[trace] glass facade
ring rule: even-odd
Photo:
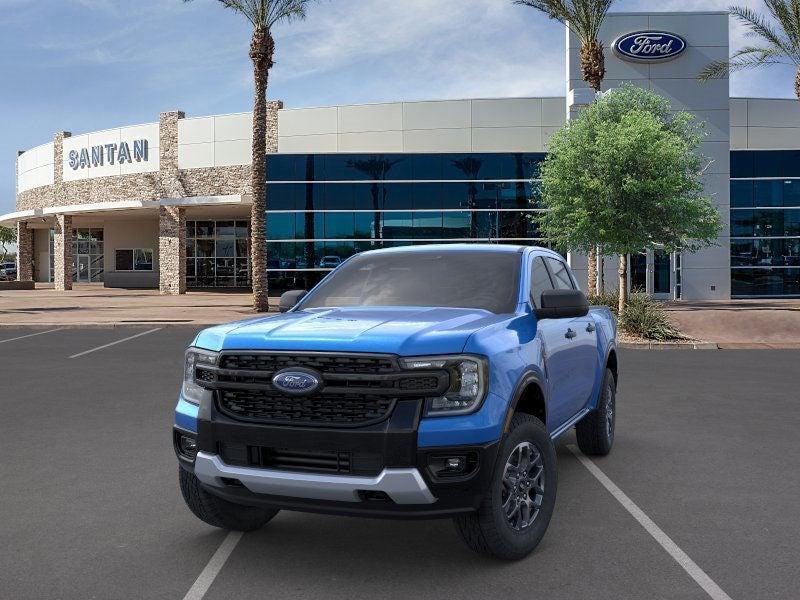
[[[340,262],[355,253],[371,249],[426,243],[473,242],[543,243],[535,223],[537,190],[535,181],[544,153],[471,153],[467,154],[283,154],[267,156],[267,216],[268,268],[271,288],[277,291],[294,287],[310,287]]]
[[[251,286],[249,253],[250,235],[249,222],[240,220],[207,220],[205,221],[187,221],[186,246],[186,255],[187,287],[193,288],[204,287],[247,287]]]
[[[731,245],[730,249],[732,297],[765,296],[800,296],[800,150],[780,151],[731,151]]]

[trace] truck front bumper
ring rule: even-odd
[[[400,401],[387,421],[370,426],[345,429],[258,424],[233,420],[218,412],[213,402],[201,404],[191,428],[176,422],[175,432],[176,450],[181,468],[194,473],[208,492],[238,504],[321,513],[396,518],[438,518],[473,512],[480,506],[494,468],[498,443],[418,447],[421,406],[417,401]],[[445,460],[454,457],[464,457],[464,472],[446,473],[441,470]],[[180,451],[178,439],[188,435],[196,441],[196,456],[188,457]],[[345,458],[326,463],[325,469],[316,469],[314,465],[325,461],[331,456]],[[293,467],[300,460],[303,468]]]

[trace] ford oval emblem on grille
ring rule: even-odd
[[[287,394],[309,394],[319,389],[322,383],[322,379],[320,375],[310,370],[289,368],[278,372],[273,376],[272,381],[273,386],[280,391]]]

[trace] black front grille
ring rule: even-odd
[[[335,354],[257,354],[237,354],[223,355],[219,366],[224,369],[264,371],[272,373],[288,367],[302,367],[314,369],[323,373],[352,374],[386,374],[395,372],[397,368],[394,360],[388,357],[359,356]]]
[[[390,413],[395,403],[395,398],[365,394],[341,395],[317,395],[306,397],[292,397],[261,390],[220,390],[219,395],[219,407],[222,412],[236,419],[278,424],[321,425],[353,426],[370,424],[385,419]]]
[[[398,398],[418,398],[439,395],[447,390],[450,380],[447,370],[411,372],[401,370],[396,357],[389,355],[377,355],[345,353],[242,352],[222,354],[218,365],[197,365],[196,378],[200,385],[216,391],[217,405],[222,413],[234,419],[263,423],[311,426],[352,427],[374,424],[388,418]],[[288,394],[272,384],[273,375],[283,369],[302,368],[313,371],[321,382],[320,387],[307,395]]]
[[[292,448],[278,448],[231,443],[219,443],[219,452],[224,462],[229,465],[268,468],[277,470],[364,475],[376,475],[383,469],[384,461],[380,454],[334,450],[312,450]]]

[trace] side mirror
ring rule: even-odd
[[[541,295],[541,308],[535,309],[536,316],[541,319],[548,318],[570,318],[581,317],[587,315],[589,311],[589,304],[585,295],[579,290],[552,289],[543,291]]]
[[[283,313],[288,311],[296,305],[308,292],[305,290],[290,290],[281,295],[279,302],[279,311]]]

